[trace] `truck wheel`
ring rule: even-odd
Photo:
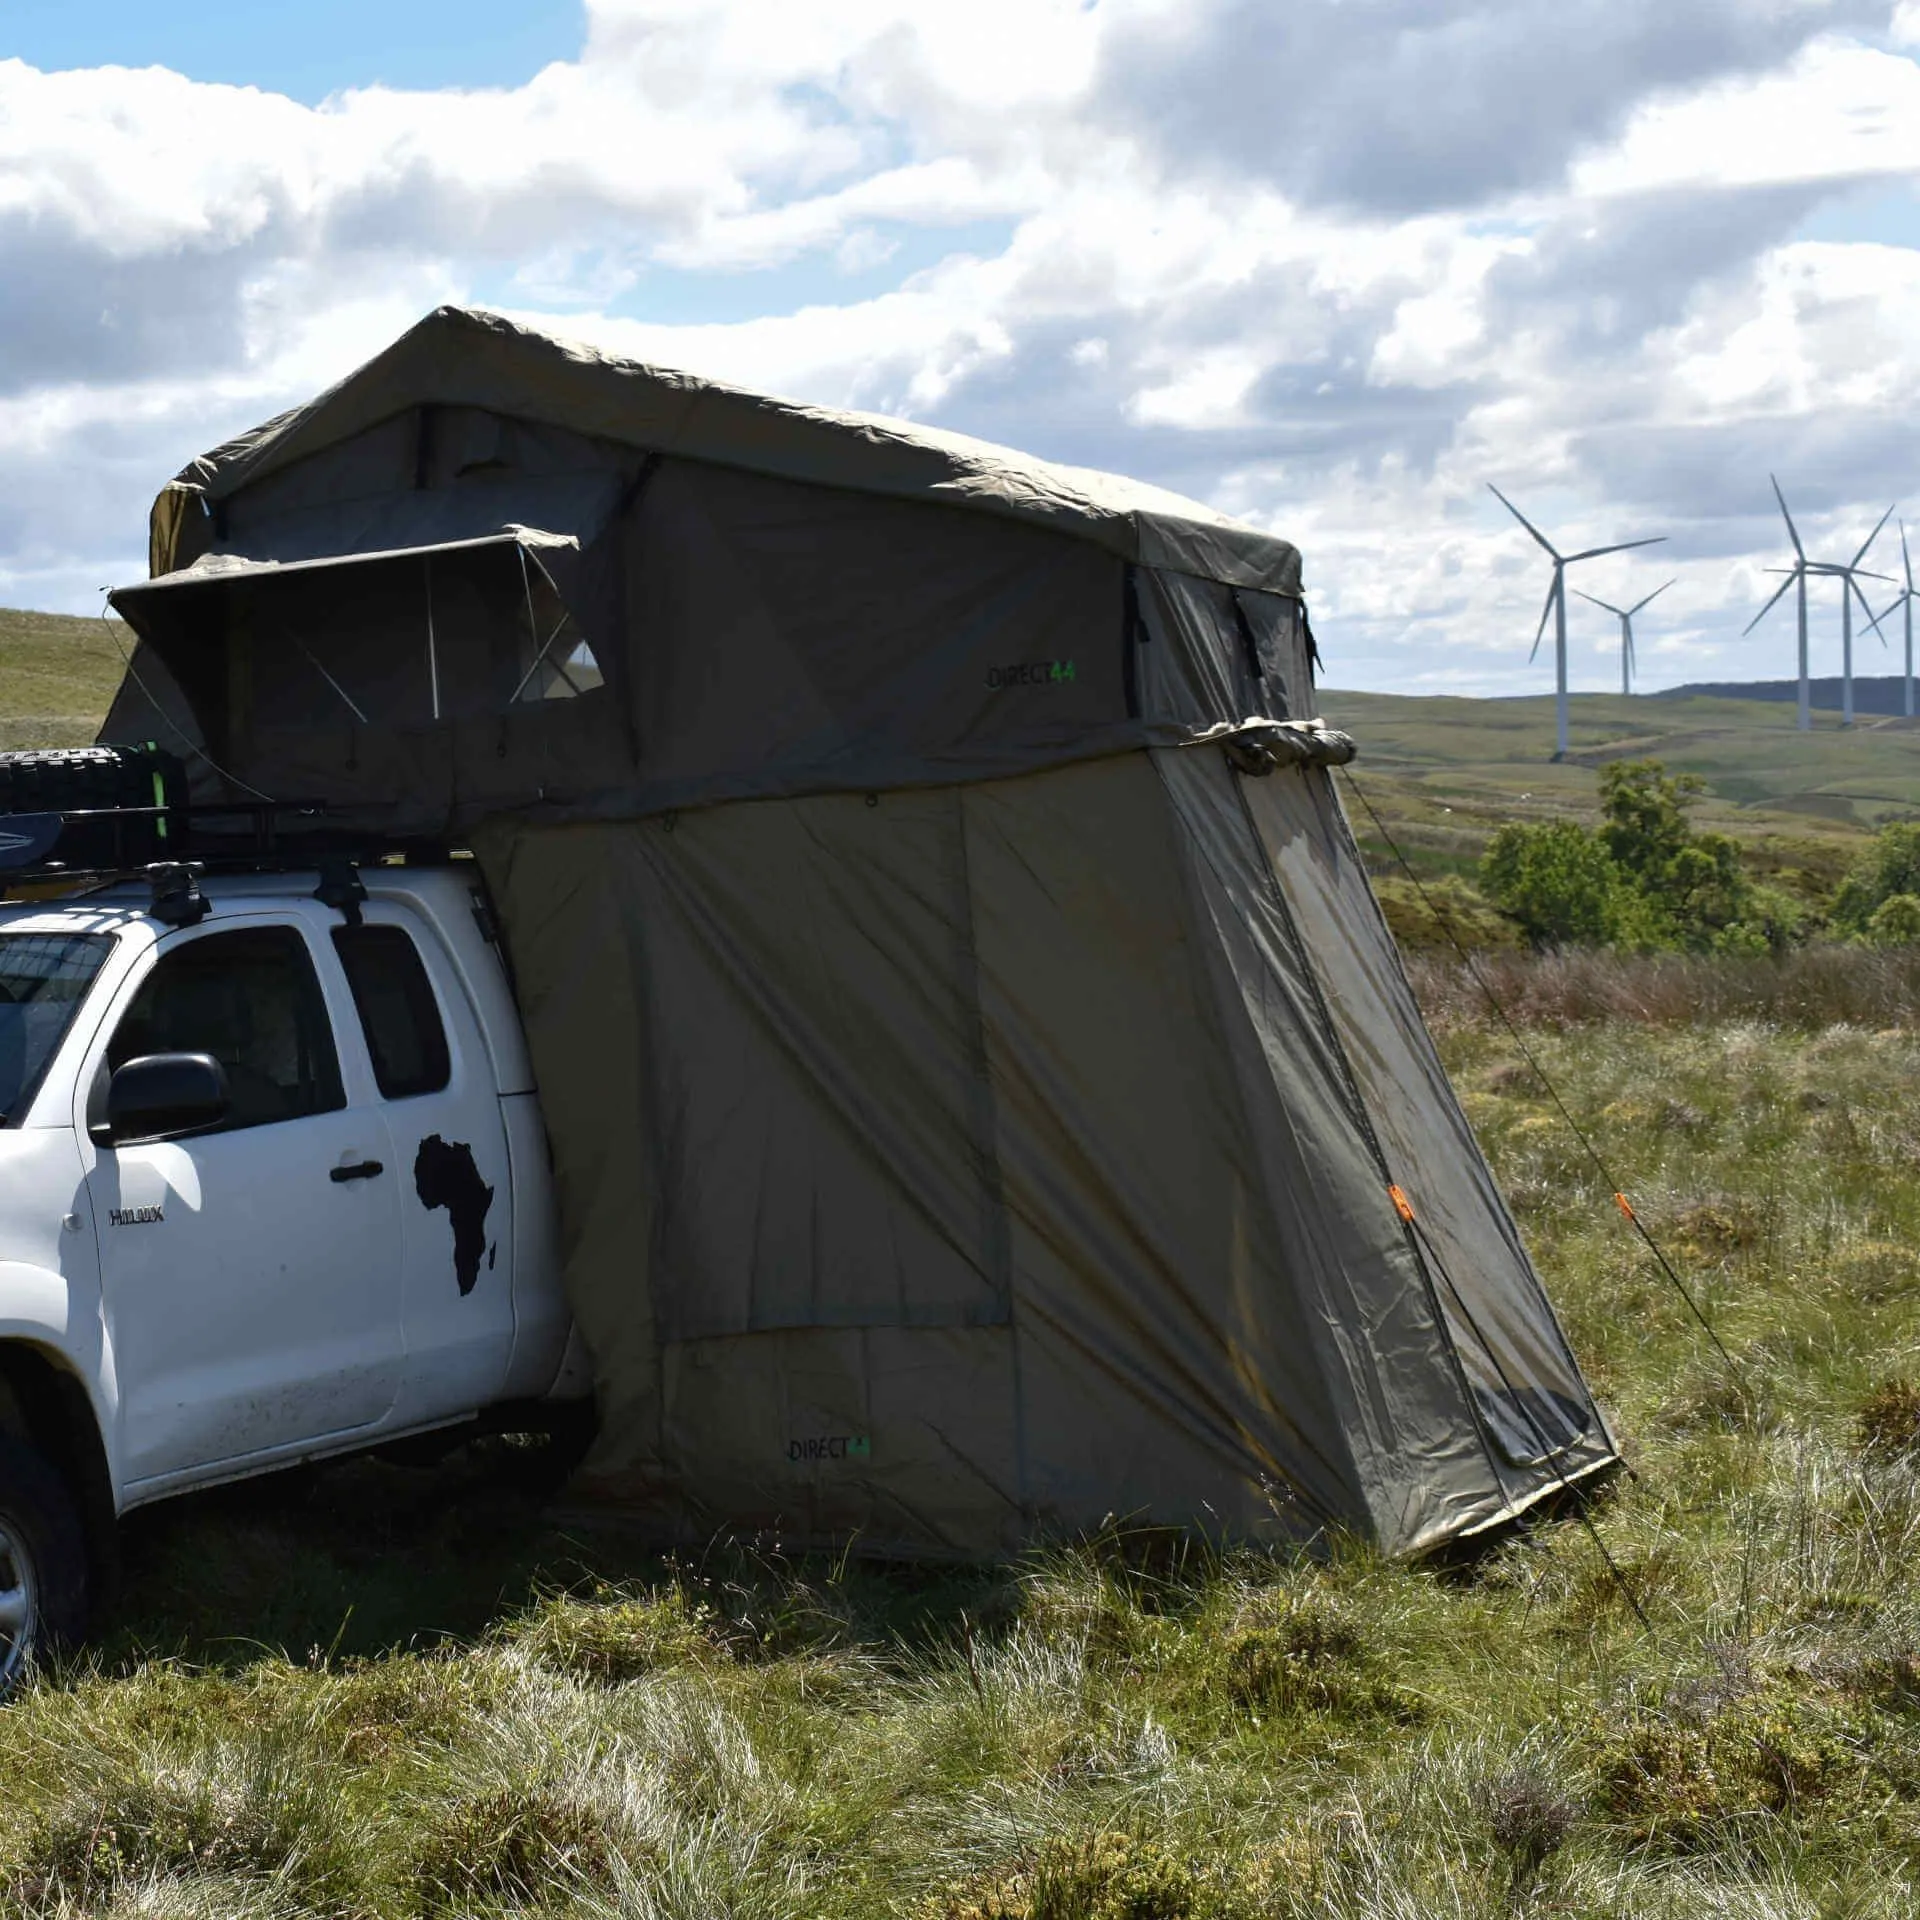
[[[88,1587],[86,1545],[75,1507],[59,1476],[39,1453],[15,1440],[0,1436],[0,1700],[13,1690],[33,1666],[59,1646],[77,1643],[86,1625]]]

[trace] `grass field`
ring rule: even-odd
[[[1493,983],[1734,1355],[1730,1372],[1624,1227],[1609,1194],[1468,980],[1430,957],[1415,968],[1450,1068],[1635,1470],[1590,1515],[1609,1556],[1571,1519],[1540,1526],[1471,1567],[1394,1566],[1340,1542],[1316,1558],[1145,1554],[1121,1538],[1008,1566],[941,1572],[713,1548],[670,1562],[553,1515],[554,1468],[540,1448],[493,1441],[431,1470],[364,1461],[168,1504],[129,1521],[126,1588],[93,1654],[0,1711],[0,1913],[66,1920],[439,1920],[894,1916],[918,1920],[1400,1920],[1491,1915],[1877,1920],[1920,1910],[1920,1107],[1920,961],[1834,949],[1775,962],[1494,956]],[[1406,701],[1329,693],[1327,711],[1362,740],[1358,779],[1428,875],[1464,872],[1499,819],[1592,807],[1593,756],[1644,751],[1715,781],[1708,813],[1781,874],[1836,874],[1876,817],[1920,802],[1900,728],[1796,741],[1779,708],[1736,702],[1577,702],[1581,762],[1549,766],[1550,703]],[[0,746],[88,738],[119,671],[100,625],[0,613]]]
[[[1450,1065],[1636,1470],[1593,1514],[1620,1580],[1577,1524],[1548,1524],[1467,1570],[1395,1566],[1343,1547],[1324,1560],[1130,1557],[1121,1542],[998,1568],[937,1574],[713,1551],[670,1564],[541,1520],[542,1456],[500,1443],[431,1472],[367,1463],[215,1495],[135,1517],[126,1600],[94,1665],[49,1680],[0,1717],[0,1897],[29,1915],[917,1915],[929,1920],[1180,1920],[1180,1916],[1896,1916],[1920,1900],[1920,1115],[1909,1098],[1920,1059],[1913,1028],[1831,1023],[1814,989],[1767,1024],[1732,1011],[1703,1026],[1629,961],[1614,981],[1546,974],[1525,1007],[1531,1041],[1683,1269],[1738,1363],[1730,1376],[1637,1246],[1510,1045],[1434,965],[1422,969]],[[1920,1008],[1920,972],[1878,957],[1872,1018]]]
[[[126,633],[120,623],[0,609],[0,752],[32,747],[85,745],[91,742],[120,682]]]
[[[1592,790],[1593,769],[1607,759],[1646,755],[1704,776],[1718,814],[1735,823],[1743,816],[1817,825],[1870,826],[1920,807],[1920,727],[1895,718],[1874,719],[1844,731],[1832,714],[1816,713],[1813,731],[1799,734],[1792,705],[1716,698],[1579,695],[1570,702],[1570,751],[1566,762],[1553,762],[1554,704],[1551,697],[1504,699],[1417,698],[1327,689],[1320,699],[1325,717],[1360,740],[1364,763],[1383,777],[1428,785],[1441,792],[1541,808],[1578,806]]]

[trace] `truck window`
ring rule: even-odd
[[[336,928],[332,935],[361,1021],[379,1090],[386,1099],[397,1099],[439,1091],[449,1083],[451,1056],[433,991],[413,938],[401,927],[365,924],[357,928]]]
[[[226,1130],[269,1124],[342,1108],[345,1103],[332,1034],[321,990],[303,937],[290,926],[215,933],[186,943],[161,957],[123,1016],[107,1051],[110,1069],[142,1055],[178,1051],[210,1053],[226,1069],[232,1102]]]
[[[0,934],[0,1124],[22,1115],[90,984],[112,949],[111,936],[40,933]]]

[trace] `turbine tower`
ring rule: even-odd
[[[1842,578],[1843,636],[1843,726],[1853,726],[1852,663],[1852,603],[1858,597],[1873,630],[1879,634],[1879,624],[1858,585],[1859,577],[1885,579],[1881,575],[1863,573],[1859,565],[1893,511],[1891,505],[1848,565],[1809,561],[1775,476],[1768,476],[1781,509],[1796,556],[1792,569],[1771,569],[1787,576],[1743,632],[1749,635],[1791,586],[1797,586],[1798,638],[1798,729],[1807,731],[1811,726],[1806,597],[1806,581],[1809,574]]]
[[[1903,712],[1907,718],[1915,717],[1915,688],[1913,654],[1913,604],[1916,594],[1912,565],[1904,524],[1899,522],[1905,585],[1878,617],[1881,622],[1897,607],[1903,608],[1904,639]]]
[[[1488,482],[1491,491],[1553,561],[1552,579],[1528,661],[1536,658],[1549,615],[1554,617],[1556,648],[1556,727],[1557,747],[1555,759],[1564,759],[1569,747],[1565,567],[1580,561],[1663,541],[1664,535],[1561,555],[1498,489]]]
[[[1891,505],[1850,564],[1808,563],[1807,571],[1843,580],[1842,601],[1843,627],[1842,726],[1849,729],[1854,725],[1852,620],[1853,602],[1857,598],[1871,628],[1885,645],[1885,637],[1859,583],[1861,578],[1885,581],[1890,577],[1862,571],[1857,565],[1893,510]]]
[[[1630,608],[1622,609],[1577,589],[1579,596],[1613,614],[1619,619],[1621,627],[1621,664],[1623,697],[1631,695],[1631,677],[1636,665],[1631,621],[1652,599],[1676,582],[1671,579],[1637,602]]]

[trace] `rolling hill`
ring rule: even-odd
[[[0,750],[90,744],[120,681],[128,635],[121,622],[0,609]]]
[[[1798,682],[1794,679],[1760,681],[1691,683],[1658,691],[1647,697],[1659,699],[1689,698],[1701,696],[1797,704]],[[1906,688],[1903,674],[1854,676],[1854,702],[1857,715],[1903,716],[1906,709]],[[1839,676],[1816,676],[1809,679],[1809,696],[1811,708],[1837,715],[1842,708],[1843,690]]]
[[[1553,761],[1554,703],[1550,696],[1488,699],[1400,696],[1327,689],[1320,698],[1325,718],[1354,735],[1360,750],[1353,778],[1395,826],[1395,836],[1425,872],[1465,871],[1476,859],[1488,835],[1504,821],[1594,813],[1597,767],[1622,757],[1651,757],[1706,781],[1698,822],[1739,837],[1759,866],[1811,891],[1830,885],[1867,832],[1887,820],[1920,813],[1920,728],[1898,719],[1873,719],[1848,732],[1832,714],[1816,714],[1812,732],[1798,733],[1790,704],[1710,697],[1575,695],[1570,712],[1571,752],[1564,762]]]

